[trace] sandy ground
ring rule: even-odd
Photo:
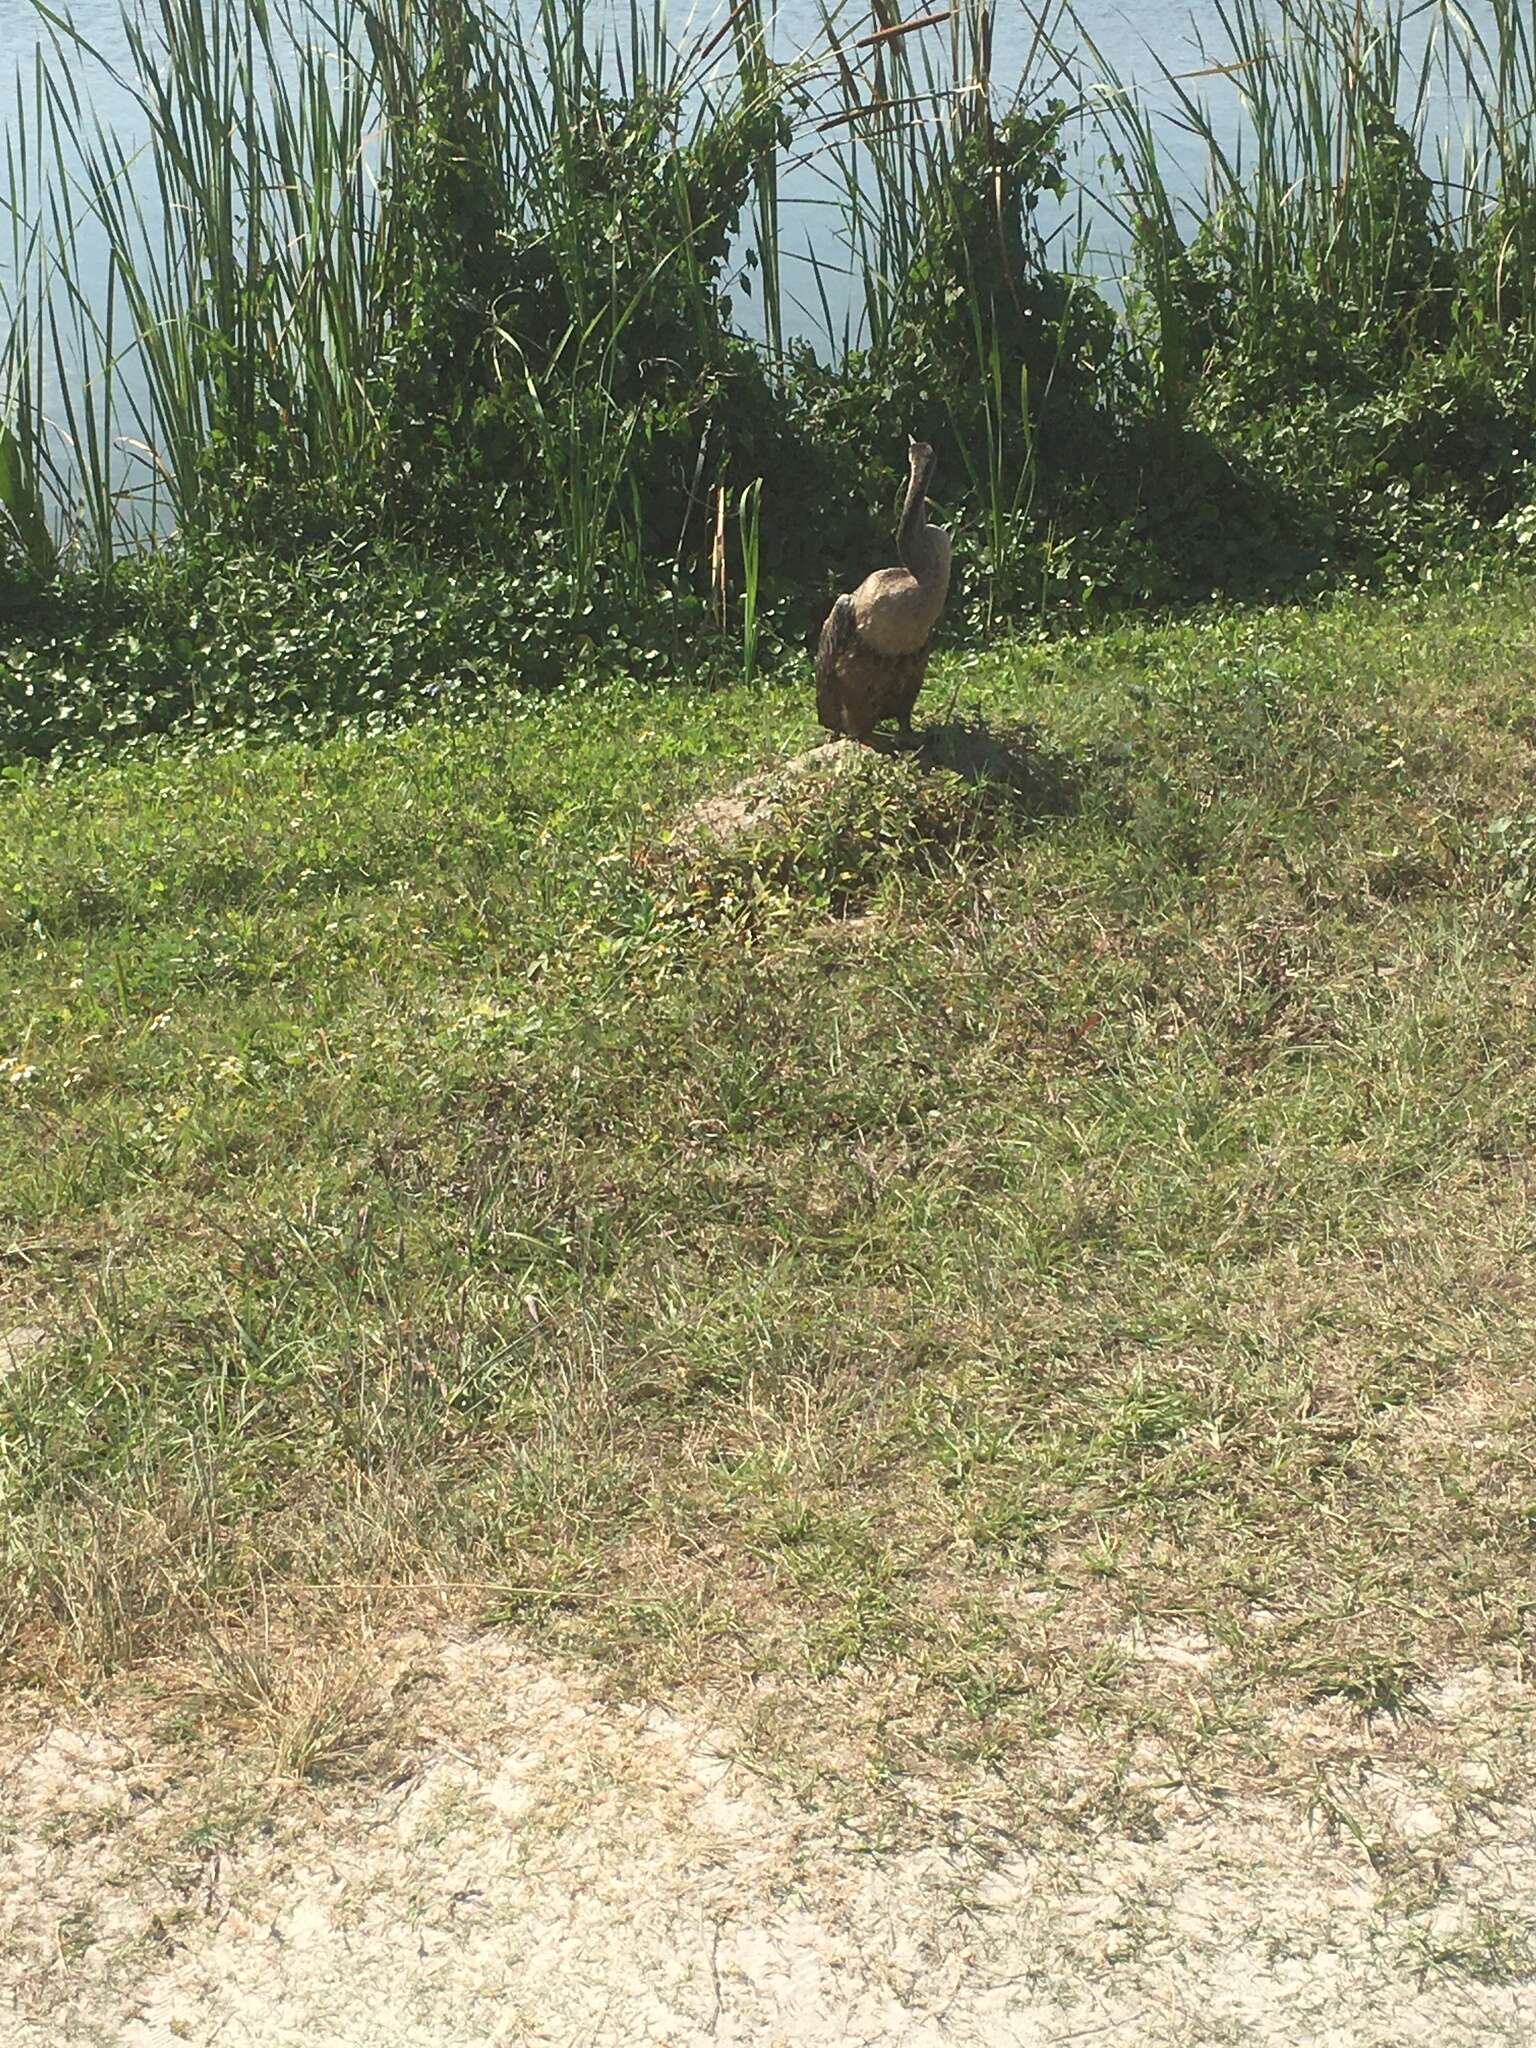
[[[879,1803],[805,1800],[747,1760],[739,1718],[605,1703],[577,1673],[537,1663],[497,1639],[417,1637],[396,1656],[392,1732],[329,1783],[280,1782],[247,1751],[219,1760],[175,1722],[13,1717],[0,1776],[0,2041],[8,2048],[63,2044],[258,2044],[263,2048],[465,2048],[486,2044],[962,2044],[1328,2044],[1328,2048],[1487,2048],[1536,2042],[1536,1986],[1526,1979],[1536,1902],[1536,1806],[1500,1794],[1528,1736],[1524,1690],[1475,1672],[1442,1689],[1432,1706],[1453,1737],[1434,1764],[1392,1759],[1392,1739],[1360,1738],[1347,1810],[1281,1796],[1201,1803],[1180,1787],[1127,1787],[1137,1839],[1106,1817],[1069,1824],[1071,1759],[1033,1829],[993,1824],[1014,1788],[973,1778],[950,1808],[930,1786],[885,1829]]]

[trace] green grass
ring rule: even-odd
[[[1067,1727],[1159,1727],[1235,1737],[1271,1708],[1320,1698],[1402,1715],[1435,1671],[1514,1655],[1532,1595],[1532,1231],[1536,661],[1531,590],[1220,616],[941,662],[928,694],[989,725],[1023,766],[1009,791],[879,756],[785,804],[774,829],[734,849],[669,836],[680,812],[814,735],[804,677],[709,694],[605,692],[364,738],[119,760],[9,781],[0,814],[0,1324],[54,1328],[55,1348],[0,1383],[0,1640],[14,1681],[90,1683],[257,1610],[316,1620],[431,1598],[615,1663],[634,1680],[736,1670],[899,1697],[889,1721],[986,1751]],[[1217,1653],[1199,1672],[1154,1652],[1168,1637]]]

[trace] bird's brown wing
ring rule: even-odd
[[[840,663],[855,644],[856,624],[854,608],[850,597],[845,594],[837,599],[822,628],[816,658],[817,707],[819,722],[830,731],[842,730],[841,699],[838,670]]]

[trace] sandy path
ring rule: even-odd
[[[681,1714],[600,1703],[577,1678],[483,1639],[432,1645],[411,1692],[411,1735],[384,1770],[320,1790],[264,1791],[238,1773],[194,1772],[162,1732],[136,1739],[80,1720],[13,1729],[0,1786],[0,2035],[5,2048],[259,2044],[259,2048],[470,2048],[483,2044],[893,2044],[1078,2044],[1117,2048],[1253,2043],[1359,2048],[1488,2048],[1536,2042],[1536,1987],[1519,1980],[1536,1906],[1536,1808],[1489,1792],[1525,1738],[1523,1701],[1475,1675],[1441,1697],[1460,1725],[1454,1770],[1364,1765],[1347,1827],[1330,1829],[1281,1798],[1201,1809],[1186,1792],[1156,1792],[1146,1840],[1101,1824],[1030,1840],[989,1830],[974,1784],[960,1812],[908,1807],[895,1843],[767,1782],[734,1756],[732,1727]]]

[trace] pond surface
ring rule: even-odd
[[[1076,74],[1085,83],[1107,74],[1136,86],[1145,104],[1165,116],[1176,108],[1177,96],[1162,69],[1189,76],[1221,60],[1228,48],[1216,0],[1143,0],[1132,6],[1117,0],[1080,0],[1077,12],[1083,30]],[[143,126],[130,94],[112,78],[110,66],[128,64],[120,0],[76,0],[69,12],[78,30],[102,54],[103,64],[84,64],[93,111],[128,140]],[[996,96],[1004,101],[1024,84],[1026,67],[1033,67],[1036,84],[1049,86],[1049,71],[1038,55],[1035,15],[1018,0],[1001,0],[994,15],[993,71]],[[0,0],[0,91],[15,75],[28,73],[44,34],[28,0]],[[825,43],[820,0],[783,0],[772,16],[774,53],[782,59]],[[1193,87],[1207,99],[1223,139],[1236,140],[1242,127],[1240,98],[1234,82],[1214,76]],[[1203,159],[1198,145],[1170,122],[1163,131],[1170,161],[1192,191],[1198,187]],[[674,7],[671,18],[680,39],[699,33],[728,11],[713,0],[699,0],[699,5]],[[589,0],[588,19],[594,34],[606,23],[627,33],[630,0]],[[861,0],[832,0],[841,35],[854,40],[874,19]],[[940,72],[947,62],[947,31],[940,25],[913,39]],[[1459,117],[1447,94],[1431,94],[1432,121],[1443,136],[1453,130]],[[1439,10],[1432,2],[1416,10],[1406,41],[1416,54]],[[1467,0],[1459,12],[1481,27],[1489,21],[1489,0]],[[909,18],[936,10],[942,0],[898,0],[898,10]],[[1076,40],[1057,22],[1056,39],[1068,47]],[[789,200],[807,188],[791,174]],[[795,233],[787,224],[786,247]]]

